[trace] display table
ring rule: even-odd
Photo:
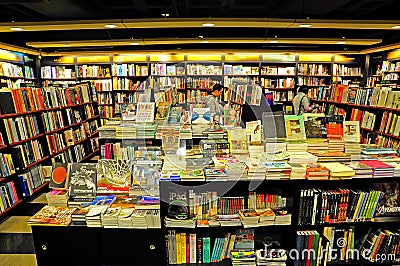
[[[49,265],[140,265],[140,262],[146,262],[145,265],[162,265],[165,260],[163,255],[164,239],[160,229],[119,229],[91,228],[80,226],[59,227],[57,226],[32,226],[32,230],[37,261],[38,266]]]

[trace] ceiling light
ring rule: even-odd
[[[311,24],[300,24],[299,27],[302,28],[308,28],[312,26]]]
[[[200,38],[204,38],[205,37],[201,35],[197,36]]]
[[[396,25],[394,26],[390,27],[393,29],[400,29],[400,25]]]
[[[161,16],[165,17],[169,17],[170,14],[168,13],[161,13]]]
[[[114,24],[107,24],[103,27],[110,29],[117,28],[118,26]]]
[[[277,43],[279,42],[275,40],[271,40],[271,41],[268,42],[270,43]]]
[[[71,44],[63,44],[63,47],[71,47]]]
[[[139,43],[137,42],[132,42],[129,44],[134,45],[139,45]]]
[[[20,27],[11,27],[11,29],[9,30],[14,31],[24,31],[24,29]]]
[[[203,23],[202,26],[205,27],[212,27],[216,25],[213,23]]]
[[[208,43],[208,41],[200,41],[200,43]]]
[[[335,44],[345,44],[345,42],[344,41],[340,41]]]

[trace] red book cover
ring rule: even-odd
[[[314,236],[312,232],[311,231],[307,231],[308,237],[308,250],[312,250],[313,248],[312,243],[313,245],[313,238]],[[306,266],[310,266],[312,253],[307,253],[306,264]]]
[[[362,163],[373,168],[374,170],[378,168],[394,168],[393,166],[386,164],[378,160],[361,160],[360,163]]]
[[[187,234],[186,237],[186,263],[190,263],[190,234]]]

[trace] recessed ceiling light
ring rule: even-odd
[[[202,35],[197,36],[200,38],[204,38],[204,36]]]
[[[24,28],[18,27],[11,27],[10,30],[13,31],[24,31]]]
[[[117,25],[113,24],[107,24],[103,27],[111,29],[119,27]]]
[[[344,41],[340,41],[335,44],[345,44],[345,42]]]
[[[270,43],[277,43],[279,42],[275,40],[271,40],[271,41],[268,42]]]
[[[200,43],[208,43],[208,41],[200,41]]]
[[[213,23],[203,23],[202,26],[207,27],[212,27],[216,25]]]
[[[311,24],[301,24],[297,27],[304,28],[308,28],[312,26]]]
[[[400,25],[396,25],[394,26],[390,27],[393,29],[400,29]]]
[[[134,45],[139,45],[139,43],[137,42],[132,42],[129,44]]]
[[[161,16],[165,17],[169,17],[171,15],[168,13],[161,13]]]

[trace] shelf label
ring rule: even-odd
[[[266,54],[262,55],[262,60],[265,61],[277,61],[290,62],[294,62],[295,60],[295,55],[289,54]]]
[[[150,61],[153,62],[165,62],[180,61],[184,61],[184,55],[182,54],[153,54],[155,55],[150,55]]]
[[[139,54],[137,55],[123,55],[115,56],[113,57],[113,61],[116,63],[126,63],[130,62],[134,63],[139,62],[147,62],[147,55],[143,54]]]
[[[98,56],[92,55],[94,56],[83,56],[77,57],[77,63],[110,63],[110,56]]]
[[[330,54],[305,54],[303,55],[299,55],[299,61],[302,62],[322,62],[331,62],[332,58],[332,55]]]

